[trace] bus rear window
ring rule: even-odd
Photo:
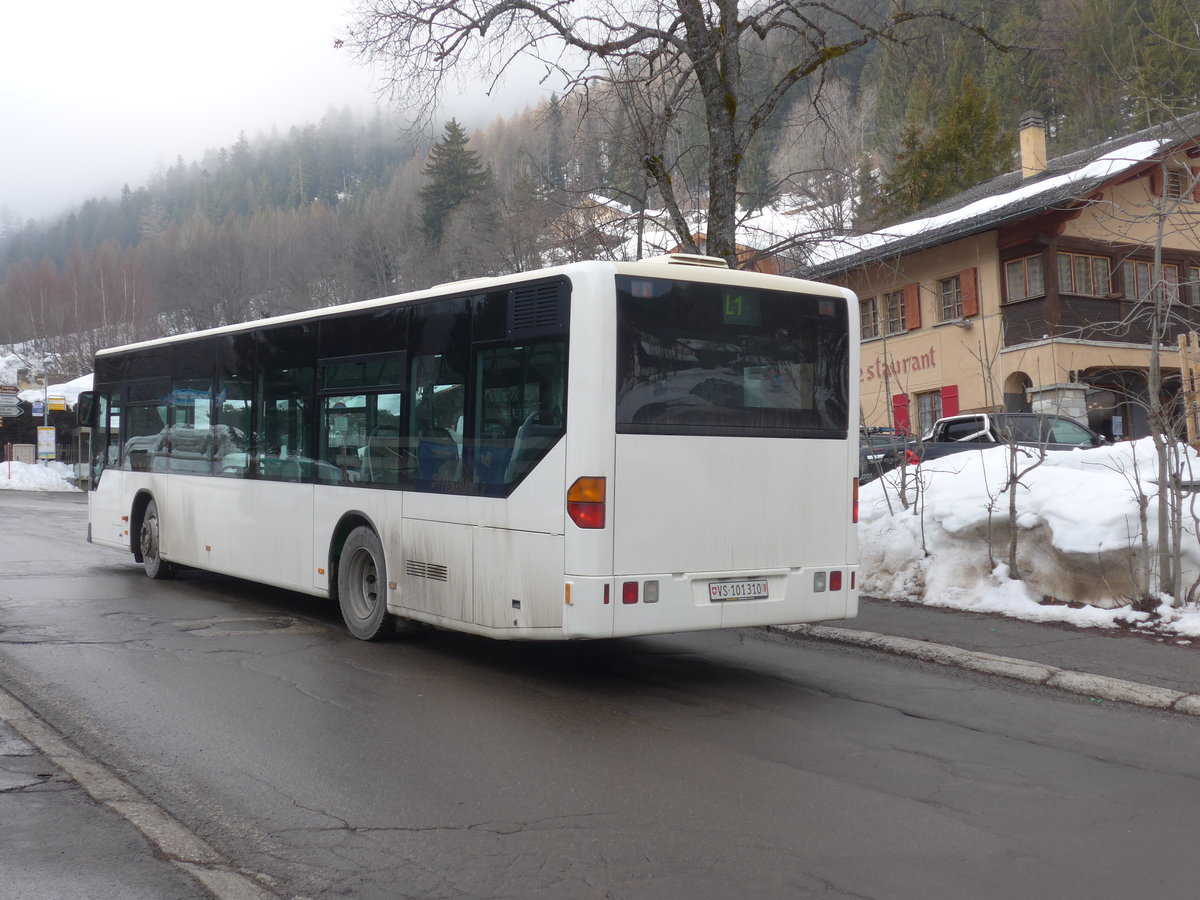
[[[623,433],[688,434],[831,438],[845,439],[848,427],[848,322],[846,305],[841,299],[780,291],[751,290],[728,285],[618,275],[617,431]]]

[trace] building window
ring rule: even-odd
[[[1122,265],[1125,300],[1144,301],[1150,299],[1153,270],[1153,263],[1127,259]],[[1162,279],[1166,289],[1165,295],[1168,302],[1177,302],[1179,298],[1179,270],[1175,264],[1162,264]],[[1154,293],[1156,299],[1162,295],[1157,289]]]
[[[934,423],[942,417],[942,401],[941,390],[915,394],[914,398],[917,406],[919,434],[926,434],[931,430]]]
[[[1189,275],[1188,279],[1191,286],[1191,296],[1193,304],[1200,306],[1200,267],[1194,266],[1188,268]]]
[[[1041,255],[1036,255],[1010,261],[1005,266],[1006,277],[1007,299],[1013,301],[1045,295],[1043,265]]]
[[[862,300],[860,306],[860,335],[862,340],[867,340],[879,337],[880,333],[879,326],[879,315],[877,299],[873,297]]]
[[[946,322],[962,319],[964,315],[962,289],[960,276],[955,276],[939,281],[939,294],[941,302],[941,321]]]
[[[1170,168],[1166,172],[1163,196],[1167,199],[1190,199],[1192,178],[1189,173],[1181,169]]]
[[[1111,290],[1110,263],[1108,257],[1103,257],[1061,252],[1057,254],[1059,289],[1061,293],[1090,296],[1107,296]]]
[[[886,308],[887,324],[887,333],[892,334],[906,331],[906,322],[904,296],[904,291],[896,291],[884,295],[883,300]]]

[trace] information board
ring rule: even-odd
[[[55,426],[38,426],[37,455],[39,460],[54,460],[56,457],[56,430]]]

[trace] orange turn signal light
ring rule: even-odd
[[[605,527],[606,495],[606,478],[601,476],[585,476],[576,479],[567,491],[567,509],[569,517],[578,527],[588,529],[601,529]]]

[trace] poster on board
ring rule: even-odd
[[[54,460],[56,457],[56,430],[55,426],[38,426],[37,457],[40,460]]]

